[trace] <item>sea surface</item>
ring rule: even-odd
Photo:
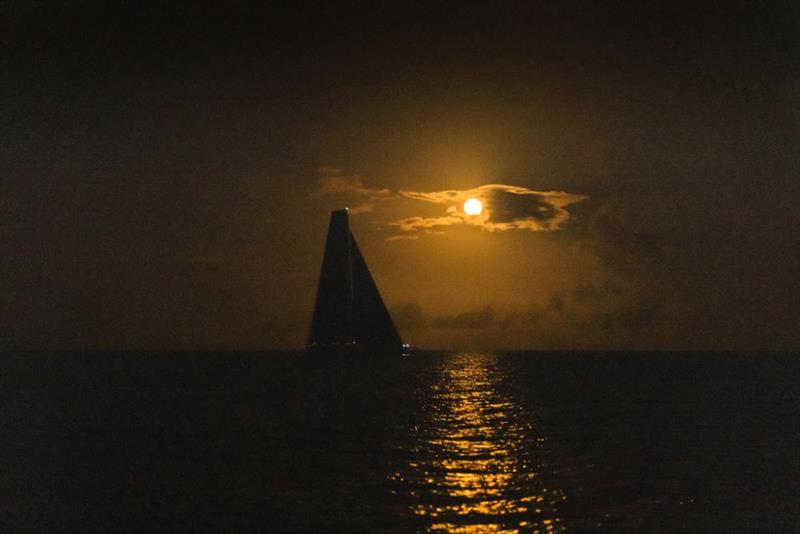
[[[0,532],[461,532],[799,532],[800,526],[800,355],[784,353],[422,352],[403,357],[328,358],[297,352],[208,352],[108,353],[8,353],[0,355]]]

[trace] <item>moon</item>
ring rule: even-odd
[[[468,215],[472,216],[479,215],[482,211],[483,207],[481,201],[475,198],[470,198],[465,201],[463,206],[464,212]]]

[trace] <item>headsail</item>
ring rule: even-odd
[[[309,337],[308,348],[312,350],[330,348],[365,348],[375,350],[401,351],[403,343],[349,228],[348,213],[346,209],[332,212]]]
[[[357,342],[369,347],[390,348],[402,348],[402,341],[356,243],[351,233],[351,249],[353,276],[352,275],[354,300],[353,311],[353,331]]]

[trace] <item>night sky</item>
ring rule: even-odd
[[[306,342],[330,210],[349,206],[354,234],[404,340],[423,348],[638,349],[799,349],[800,343],[800,10],[796,2],[607,2],[439,3],[388,2],[295,4],[279,10],[271,2],[66,2],[3,2],[0,36],[0,349],[301,349]],[[480,218],[464,216],[460,204],[471,195],[483,199],[487,209]]]

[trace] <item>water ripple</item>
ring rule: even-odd
[[[399,444],[407,460],[397,466],[389,478],[398,488],[394,493],[407,499],[409,511],[419,519],[424,530],[460,533],[495,532],[562,532],[566,530],[558,513],[558,507],[567,497],[560,489],[547,486],[540,475],[547,470],[547,438],[537,431],[530,416],[508,391],[506,372],[495,354],[462,354],[444,357],[417,392],[419,407],[417,420],[408,430],[409,441]]]

